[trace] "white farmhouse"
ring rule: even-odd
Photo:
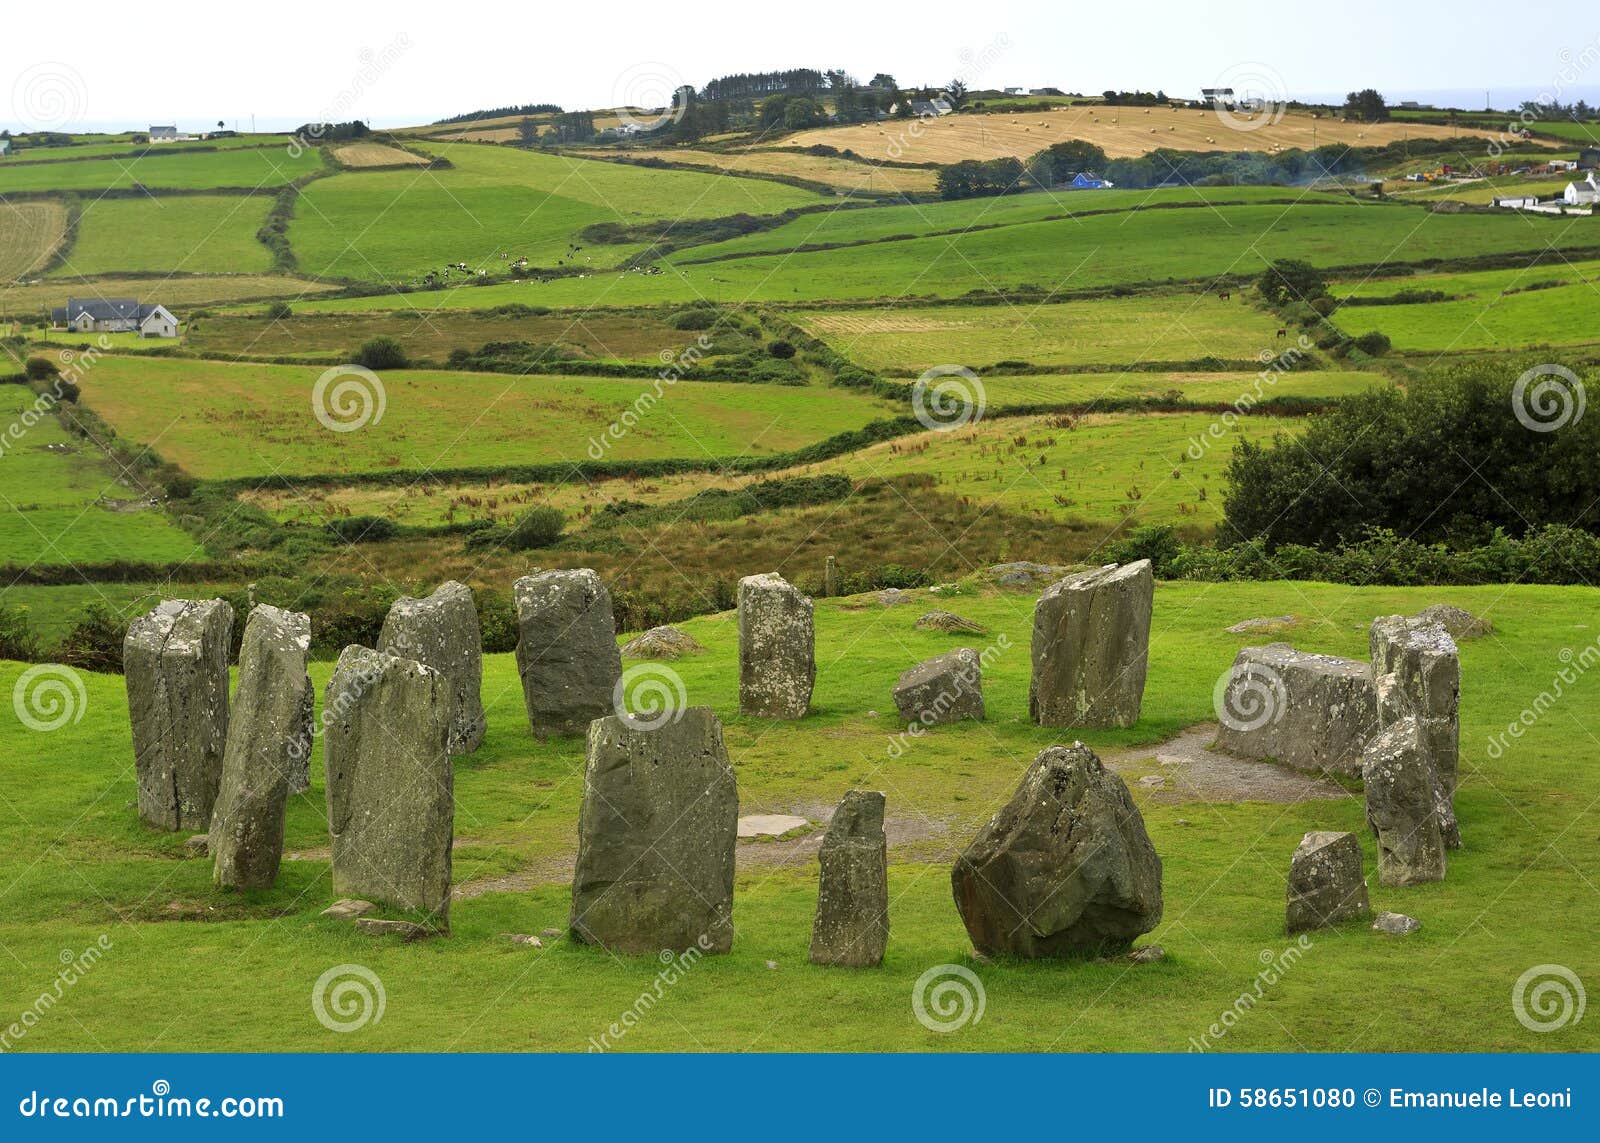
[[[1561,201],[1568,206],[1592,206],[1600,201],[1600,185],[1597,185],[1595,172],[1591,170],[1584,181],[1566,184]]]
[[[137,332],[143,337],[172,338],[178,336],[178,321],[172,313],[160,304],[142,304],[135,298],[107,298],[85,299],[69,298],[66,306],[53,308],[51,316],[53,327],[80,332]]]

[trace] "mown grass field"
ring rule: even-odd
[[[7,165],[62,161],[102,156],[132,159],[151,154],[165,156],[177,153],[258,148],[270,149],[287,147],[291,140],[288,135],[260,134],[171,143],[141,144],[133,143],[131,133],[115,138],[100,136],[78,136],[72,144],[64,146],[32,147],[14,151],[6,160]],[[93,140],[80,142],[76,139]]]
[[[68,295],[87,297],[140,297],[156,288],[168,307],[234,303],[275,298],[308,298],[334,289],[338,286],[280,274],[222,274],[208,275],[170,274],[161,276],[157,287],[146,277],[99,276],[89,279],[59,276],[37,285],[24,286],[0,284],[0,313],[21,317],[37,317],[50,307],[62,305]],[[188,316],[179,310],[179,318]]]
[[[27,276],[47,262],[63,240],[68,219],[67,208],[61,203],[45,201],[0,203],[0,282],[8,283]]]
[[[184,560],[196,554],[196,543],[160,511],[132,506],[137,493],[119,480],[119,474],[93,447],[68,435],[52,415],[46,414],[29,427],[21,419],[35,405],[35,394],[24,385],[4,384],[0,386],[0,429],[15,425],[19,429],[0,452],[0,564],[48,567],[119,560],[161,563]]]
[[[1009,407],[1054,404],[1083,404],[1100,400],[1134,397],[1157,398],[1173,397],[1194,403],[1253,403],[1278,397],[1343,398],[1389,382],[1384,375],[1359,371],[1307,370],[1280,373],[1265,367],[1258,373],[1220,372],[1137,372],[1074,374],[980,375],[988,408],[999,410]]]
[[[58,163],[0,164],[0,192],[51,190],[119,190],[140,186],[163,189],[267,188],[281,186],[321,167],[321,154],[314,149],[303,149],[293,155],[287,146],[202,152],[146,153],[129,159],[107,158]]]
[[[354,431],[329,431],[314,415],[311,394],[323,368],[107,356],[83,380],[85,399],[127,439],[153,443],[161,455],[201,478],[362,472],[586,461],[592,438],[602,436],[643,393],[655,394],[656,381],[393,370],[382,376],[384,411]],[[666,389],[659,402],[604,453],[612,461],[674,456],[706,460],[779,453],[902,411],[888,402],[833,388],[684,381]],[[355,404],[339,419],[331,389],[324,402],[332,418],[348,425],[358,420]]]
[[[354,143],[331,147],[331,152],[341,165],[354,168],[392,166],[396,165],[417,166],[425,164],[427,160],[400,148],[379,143]]]
[[[935,189],[935,172],[929,169],[902,168],[844,158],[775,150],[753,150],[733,152],[717,152],[678,147],[669,149],[628,151],[628,157],[654,158],[722,171],[786,176],[824,183],[846,192],[893,193],[929,193]]]
[[[1135,364],[1160,361],[1190,361],[1207,356],[1233,360],[1252,359],[1275,352],[1278,319],[1236,300],[1224,303],[1209,295],[1146,297],[1038,305],[905,307],[805,312],[793,316],[812,333],[830,342],[838,351],[868,367],[889,373],[916,375],[937,364],[960,364],[977,370],[1004,360],[1039,365]]]
[[[72,277],[105,275],[123,272],[154,272],[209,274],[261,273],[273,268],[272,254],[256,237],[271,203],[263,196],[208,195],[192,196],[102,199],[86,204],[81,213],[76,240],[54,273]],[[151,283],[140,293],[165,292],[162,286]]]
[[[820,200],[816,194],[777,183],[684,171],[665,171],[471,144],[428,144],[427,150],[452,162],[453,170],[349,172],[313,182],[300,197],[289,236],[303,269],[313,274],[371,280],[413,281],[450,263],[467,262],[470,275],[480,268],[501,279],[509,273],[511,261],[524,256],[537,266],[555,266],[559,261],[596,269],[611,266],[642,247],[637,244],[600,247],[585,241],[579,232],[592,224],[710,218],[741,212],[770,213]]]
[[[1187,1050],[1290,941],[1282,931],[1288,856],[1308,829],[1352,829],[1362,838],[1373,905],[1419,917],[1422,931],[1400,941],[1353,924],[1311,934],[1309,950],[1213,1050],[1593,1050],[1600,1042],[1587,1020],[1541,1036],[1518,1023],[1508,1002],[1513,981],[1533,964],[1588,964],[1600,862],[1591,843],[1600,776],[1571,762],[1573,741],[1587,742],[1588,678],[1496,759],[1486,746],[1593,632],[1573,622],[1589,598],[1584,588],[1369,589],[1277,583],[1158,586],[1145,709],[1134,730],[1083,734],[1105,756],[1212,719],[1212,688],[1244,640],[1222,630],[1242,618],[1293,611],[1304,619],[1295,641],[1308,650],[1363,656],[1369,619],[1446,599],[1494,620],[1496,636],[1463,645],[1461,826],[1465,841],[1444,882],[1405,890],[1378,886],[1360,797],[1284,804],[1183,801],[1134,781],[1165,769],[1138,749],[1121,764],[1164,865],[1165,919],[1148,938],[1168,951],[1160,964],[975,962],[949,893],[948,862],[1012,789],[1033,754],[1064,736],[1026,723],[1027,645],[1033,595],[964,595],[940,602],[992,628],[977,646],[1010,640],[984,672],[988,721],[935,729],[892,758],[889,688],[902,668],[955,642],[911,627],[921,608],[818,601],[818,687],[806,721],[776,725],[736,716],[735,622],[725,613],[685,625],[710,653],[675,663],[689,699],[722,713],[744,813],[793,811],[814,820],[851,787],[886,791],[891,825],[891,938],[879,970],[830,970],[805,963],[816,890],[816,856],[801,843],[741,846],[732,954],[700,961],[616,1046],[621,1050]],[[290,800],[285,867],[274,890],[235,896],[212,888],[209,861],[182,858],[182,836],[151,833],[137,822],[123,682],[89,675],[80,719],[48,733],[7,726],[13,779],[0,829],[0,940],[11,953],[0,999],[18,1012],[56,978],[60,952],[110,939],[105,958],[16,1046],[20,1050],[582,1050],[653,985],[656,957],[619,958],[560,940],[538,950],[512,947],[501,934],[565,926],[583,759],[578,739],[535,743],[527,734],[510,655],[486,660],[487,742],[456,765],[455,880],[467,892],[452,905],[452,936],[409,945],[371,939],[317,914],[331,901],[320,757],[309,793]],[[325,1030],[309,1007],[312,985],[326,969],[355,962],[379,974],[388,996],[383,1019],[347,1036]],[[987,993],[984,1019],[945,1036],[913,1019],[910,992],[924,970],[952,962],[975,970]],[[11,690],[22,666],[2,665],[0,689]],[[1373,978],[1385,981],[1381,1006],[1373,1006]],[[312,667],[319,693],[330,668]]]
[[[954,115],[928,120],[901,120],[817,128],[797,133],[789,141],[803,147],[822,145],[851,149],[868,158],[943,163],[1010,156],[1025,159],[1056,142],[1077,138],[1099,145],[1112,158],[1138,156],[1160,148],[1195,151],[1301,148],[1332,144],[1377,146],[1407,138],[1491,137],[1489,132],[1412,123],[1363,124],[1301,113],[1238,115],[1242,128],[1232,126],[1211,109],[1084,105],[1045,111]]]

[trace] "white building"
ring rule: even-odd
[[[1562,203],[1571,206],[1592,206],[1600,201],[1600,185],[1597,185],[1595,172],[1591,171],[1583,182],[1574,182],[1567,185],[1562,196]]]
[[[69,298],[67,306],[54,308],[51,315],[53,326],[78,332],[138,332],[141,337],[172,338],[178,336],[178,320],[161,304],[143,304],[132,298],[90,299]]]

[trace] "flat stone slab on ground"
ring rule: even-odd
[[[343,920],[353,920],[374,910],[376,906],[373,902],[357,899],[345,898],[337,901],[330,907],[322,911],[321,915],[332,919]]]
[[[355,920],[356,928],[364,934],[374,936],[397,936],[406,941],[414,941],[428,936],[431,930],[422,925],[406,921],[364,917]]]
[[[1419,930],[1421,926],[1419,921],[1407,915],[1398,913],[1385,911],[1378,914],[1372,926],[1372,930],[1392,935],[1408,935]]]
[[[739,817],[737,828],[737,838],[748,839],[762,837],[778,837],[811,824],[806,818],[794,815],[774,814],[759,814]]]

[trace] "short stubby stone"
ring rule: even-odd
[[[956,633],[968,633],[979,634],[988,632],[986,627],[949,611],[938,609],[922,614],[913,625],[918,629]]]
[[[429,923],[447,930],[450,897],[453,826],[453,774],[448,747],[452,695],[446,678],[420,663],[352,645],[342,651],[326,690],[324,747],[334,892],[425,914]]]
[[[650,730],[613,715],[596,720],[590,725],[569,928],[575,939],[621,953],[637,954],[696,948],[705,953],[729,951],[733,937],[732,912],[738,801],[735,777],[724,745],[721,723],[709,707],[687,707],[677,719]]]
[[[1149,560],[1126,565],[1111,565],[1071,575],[1047,588],[1036,603],[1033,623],[1030,710],[1033,722],[1046,727],[1128,727],[1137,722],[1145,684],[1153,599],[1153,576]]]
[[[208,849],[214,861],[214,883],[225,888],[268,888],[275,883],[282,855],[285,812],[291,782],[298,768],[296,753],[303,751],[305,697],[311,685],[307,673],[311,625],[308,615],[259,604],[248,615],[239,654],[238,685],[233,699],[220,788],[210,829]]]
[[[593,569],[543,571],[517,580],[513,587],[520,635],[515,653],[530,725],[536,737],[585,733],[590,722],[612,711],[615,691],[622,672],[610,594]]]
[[[925,661],[901,674],[891,693],[901,721],[929,726],[969,719],[982,720],[985,714],[981,685],[981,660],[978,652],[970,648],[959,648]]]
[[[1434,793],[1441,835],[1447,848],[1459,848],[1461,841],[1454,805],[1459,765],[1459,654],[1455,641],[1443,625],[1419,617],[1411,618],[1395,615],[1376,618],[1371,625],[1369,639],[1375,677],[1393,675],[1409,710],[1418,719],[1424,756],[1433,775]]]
[[[322,916],[338,920],[353,920],[375,910],[377,906],[372,902],[358,899],[346,898],[337,901],[331,906],[321,912]]]
[[[684,656],[704,653],[705,648],[690,635],[673,626],[659,626],[650,629],[623,645],[621,649],[621,657],[660,660],[676,660]]]
[[[1436,799],[1435,776],[1428,761],[1420,720],[1409,716],[1385,728],[1367,744],[1363,774],[1367,821],[1377,837],[1379,879],[1383,885],[1400,886],[1443,880],[1447,867]]]
[[[1281,616],[1259,617],[1240,621],[1226,628],[1226,632],[1232,634],[1243,634],[1258,631],[1274,631],[1293,626],[1297,623],[1297,617],[1293,615],[1279,615]]]
[[[1242,758],[1270,759],[1301,770],[1355,776],[1360,772],[1363,748],[1377,727],[1376,699],[1369,665],[1362,661],[1296,651],[1285,642],[1242,648],[1215,698],[1220,725],[1217,744],[1223,751]]]
[[[1288,934],[1335,925],[1353,919],[1368,916],[1371,912],[1363,869],[1361,847],[1356,835],[1349,832],[1313,831],[1305,834],[1292,857],[1287,888],[1286,928]]]
[[[131,624],[124,640],[124,666],[136,770],[139,815],[147,824],[163,830],[209,831],[220,783],[229,723],[229,663],[234,612],[223,599],[205,601],[167,600]]]
[[[1414,617],[1419,622],[1442,625],[1454,640],[1462,640],[1482,637],[1492,633],[1495,629],[1492,621],[1475,616],[1465,609],[1449,604],[1435,604],[1426,608]]]
[[[741,578],[737,591],[741,712],[755,717],[798,719],[806,715],[816,675],[812,601],[776,573],[765,573]]]
[[[1378,914],[1372,926],[1372,930],[1390,935],[1408,935],[1421,929],[1421,923],[1409,915],[1386,911]]]
[[[451,689],[450,751],[454,756],[472,753],[481,743],[486,729],[481,697],[483,648],[479,620],[471,590],[460,582],[446,581],[425,598],[399,597],[389,609],[377,645],[378,651],[419,662],[443,675]]]
[[[1035,758],[1010,801],[992,818],[958,858],[951,872],[955,903],[976,949],[986,955],[1006,953],[1027,957],[1094,956],[1126,951],[1137,937],[1155,928],[1162,916],[1162,866],[1125,784],[1083,743],[1047,748]]]
[[[852,967],[869,967],[881,964],[889,933],[886,839],[884,828],[885,797],[881,792],[849,791],[835,811],[819,851],[820,869],[819,894],[809,953],[811,963]]]

